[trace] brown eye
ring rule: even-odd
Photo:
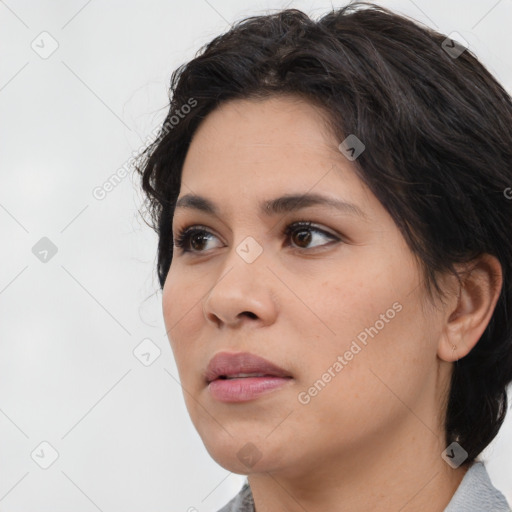
[[[204,252],[205,247],[210,239],[216,236],[201,227],[193,227],[191,228],[186,228],[179,232],[174,243],[174,245],[186,253]]]
[[[328,244],[324,243],[317,244],[312,247],[308,247],[318,236],[316,235],[321,234],[320,238],[326,238],[329,240],[339,240],[339,238],[319,228],[312,226],[311,222],[299,221],[286,227],[283,234],[291,240],[293,239],[293,244],[302,249],[314,248]]]
[[[197,233],[193,233],[190,237],[190,243],[193,250],[201,250],[202,246],[206,244],[208,238],[209,237],[205,236],[204,232],[195,232]]]
[[[301,229],[294,232],[293,234],[295,237],[296,243],[299,247],[304,248],[306,248],[308,244],[311,242],[312,236],[310,231],[301,228]],[[306,247],[303,247],[303,243],[306,246]]]
[[[308,247],[319,238],[322,239],[341,241],[338,237],[322,229],[312,226],[311,222],[301,221],[287,225],[281,235],[287,239],[293,240],[293,244],[286,245],[292,245],[299,249],[307,250],[326,245],[328,243],[321,243]],[[177,235],[174,246],[180,248],[183,253],[199,254],[208,251],[206,247],[209,241],[218,237],[202,226],[192,226],[181,230]]]

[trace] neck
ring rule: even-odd
[[[284,510],[291,512],[357,511],[376,510],[384,512],[442,512],[448,504],[469,467],[453,469],[440,457],[445,447],[443,433],[432,430],[414,415],[410,414],[399,431],[394,431],[393,439],[383,439],[382,435],[375,435],[373,439],[365,438],[364,446],[352,446],[341,453],[322,454],[314,458],[315,464],[308,460],[290,467],[268,472],[249,475],[248,479],[253,494],[256,512],[273,512]]]

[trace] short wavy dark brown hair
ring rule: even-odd
[[[512,104],[510,96],[469,49],[455,54],[448,49],[463,50],[438,32],[372,3],[354,2],[315,21],[299,10],[291,9],[244,19],[200,49],[196,57],[173,72],[170,87],[170,110],[155,142],[141,155],[138,166],[152,227],[159,236],[157,271],[162,289],[173,258],[172,216],[180,188],[182,167],[192,136],[206,116],[224,102],[234,99],[264,98],[289,93],[316,105],[327,114],[332,133],[342,142],[348,134],[355,134],[367,147],[355,162],[357,173],[391,215],[424,270],[426,288],[443,296],[435,278],[446,271],[458,276],[454,264],[469,262],[485,252],[494,255],[502,265],[503,286],[489,325],[472,351],[454,364],[445,420],[446,446],[455,440],[468,452],[467,465],[495,438],[504,420],[507,408],[507,385],[512,381]]]

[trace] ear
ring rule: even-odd
[[[479,340],[491,319],[501,291],[503,281],[502,274],[502,268],[497,258],[489,254],[484,254],[468,264],[462,266],[462,286],[458,283],[454,276],[450,276],[456,283],[458,291],[446,307],[446,316],[439,342],[437,354],[440,359],[449,362],[457,361],[465,356],[472,350]]]

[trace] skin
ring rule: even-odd
[[[180,196],[190,193],[206,196],[221,208],[217,216],[186,208],[175,209],[173,233],[191,225],[205,225],[212,234],[193,255],[176,249],[163,291],[163,315],[191,419],[212,458],[230,472],[248,475],[257,512],[346,510],[413,511],[442,511],[450,500],[468,468],[453,469],[440,457],[444,449],[443,419],[453,362],[468,353],[477,342],[491,318],[502,285],[499,262],[485,254],[460,289],[453,275],[440,280],[449,294],[445,302],[429,303],[418,263],[387,211],[357,176],[353,165],[338,149],[339,142],[326,130],[321,111],[295,97],[282,96],[263,100],[237,100],[225,103],[208,115],[195,134],[184,163]],[[211,396],[202,375],[210,359],[219,351],[255,353],[288,370],[294,378],[282,388],[244,403],[221,403]],[[267,218],[258,214],[258,203],[288,193],[318,193],[353,202],[367,215],[364,219],[322,205]],[[347,351],[360,332],[372,326],[397,302],[403,307],[307,404],[299,403],[298,394],[307,390]],[[309,242],[296,234],[288,238],[280,233],[284,226],[300,220],[312,221],[315,226],[339,237],[339,242],[311,229]],[[249,235],[259,243],[263,251],[250,265],[240,257],[235,248]],[[260,457],[250,468],[236,454],[245,444]]]

